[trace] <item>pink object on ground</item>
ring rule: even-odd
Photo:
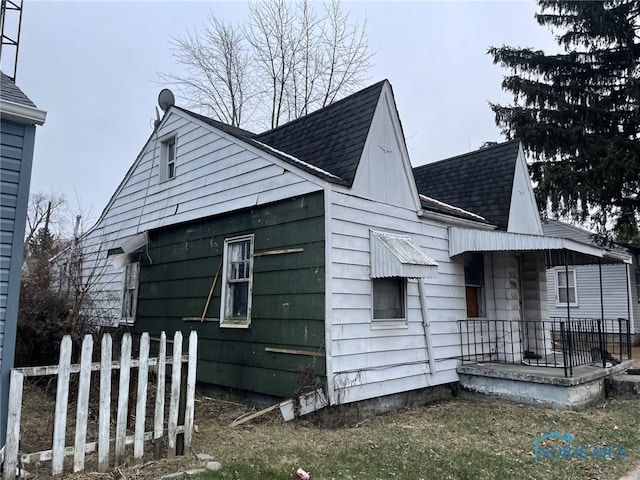
[[[299,469],[296,472],[297,476],[301,479],[304,480],[309,480],[310,478],[310,477],[309,473],[308,473],[301,468],[297,468]]]

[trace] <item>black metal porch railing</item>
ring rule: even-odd
[[[524,364],[532,366],[563,368],[565,377],[573,376],[573,367],[590,364],[606,367],[631,358],[631,345],[630,320],[622,319],[554,318],[548,320],[534,321],[475,319],[459,320],[459,326],[462,363],[481,363]]]

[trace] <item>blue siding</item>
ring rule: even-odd
[[[9,379],[9,373],[13,365],[14,354],[23,248],[23,242],[30,183],[35,132],[35,125],[23,125],[3,120],[0,123],[0,333],[0,406],[0,448],[4,445],[6,422]]]

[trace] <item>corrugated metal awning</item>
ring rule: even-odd
[[[433,278],[437,276],[437,262],[428,256],[407,236],[374,231],[372,230],[370,234],[371,260],[371,278],[397,277],[414,278]]]
[[[549,253],[548,258],[552,266],[566,263],[574,265],[583,264],[612,263],[631,263],[631,257],[622,253],[569,239],[537,235],[513,233],[454,227],[449,227],[449,252],[451,257],[467,252],[523,251],[544,251]]]

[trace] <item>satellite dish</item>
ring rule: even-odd
[[[165,112],[169,109],[168,108],[175,105],[175,99],[173,94],[171,90],[165,88],[159,93],[158,100],[159,105],[161,109]]]

